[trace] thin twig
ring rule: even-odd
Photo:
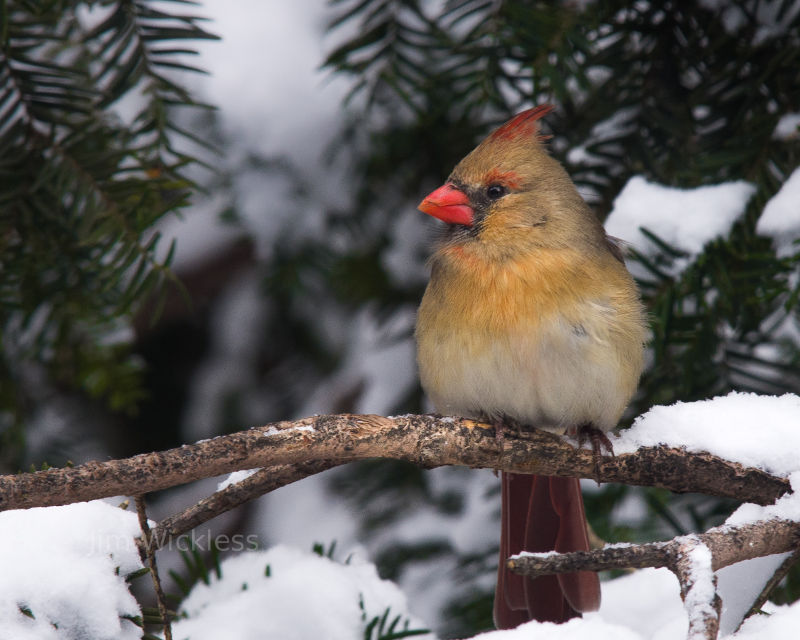
[[[800,559],[800,549],[785,559],[768,581],[744,618],[742,622],[750,616],[759,612],[767,600],[772,591],[786,576],[790,570]]]
[[[712,570],[716,570],[744,560],[796,550],[800,534],[800,522],[772,519],[734,527],[725,525],[711,529],[704,533],[677,537],[668,541],[640,544],[612,544],[596,550],[565,553],[523,553],[508,559],[508,568],[517,573],[534,578],[544,575],[574,572],[579,569],[597,571],[621,568],[670,567],[687,537],[696,538],[712,552]]]
[[[152,530],[149,542],[153,549],[160,549],[178,537],[221,514],[276,489],[333,467],[336,463],[328,461],[313,461],[294,465],[281,465],[258,470],[252,475],[215,493],[191,506],[179,513],[161,520]],[[140,538],[137,542],[141,548],[146,543]]]
[[[170,620],[166,603],[166,598],[161,585],[157,567],[155,549],[150,543],[152,539],[152,532],[148,524],[144,496],[140,494],[135,496],[135,503],[144,541],[144,548],[148,561],[156,595],[159,613],[163,624],[164,640],[172,640],[172,633]]]

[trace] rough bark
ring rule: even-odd
[[[171,623],[166,602],[166,597],[162,587],[156,560],[155,549],[153,545],[149,544],[152,534],[147,517],[144,496],[138,495],[134,498],[141,531],[144,542],[144,551],[148,564],[156,596],[159,615],[161,619],[164,636],[164,640],[172,640],[172,634]]]
[[[451,465],[499,469],[512,472],[595,478],[599,481],[661,487],[677,492],[698,492],[768,505],[790,488],[787,480],[704,453],[697,454],[666,447],[645,448],[631,454],[603,457],[596,467],[590,449],[576,450],[570,441],[539,429],[521,433],[506,433],[498,439],[493,427],[467,419],[421,415],[391,417],[345,414],[313,417],[270,424],[165,451],[143,454],[124,459],[87,463],[76,467],[0,476],[0,510],[59,505],[118,495],[139,495],[243,469],[299,464],[323,460],[335,465],[354,460],[377,457],[402,459],[426,468]]]
[[[578,569],[597,571],[622,568],[671,567],[688,539],[696,539],[711,550],[713,571],[741,561],[795,550],[800,542],[800,523],[786,520],[772,519],[735,527],[725,525],[711,529],[705,533],[680,536],[668,541],[642,544],[611,544],[597,550],[559,554],[522,554],[509,559],[508,567],[517,573],[531,577],[572,572]]]
[[[514,572],[532,577],[583,570],[596,571],[619,568],[667,567],[678,577],[682,597],[689,621],[688,639],[714,640],[717,636],[722,603],[716,590],[716,578],[713,572],[723,567],[753,558],[794,551],[800,541],[800,523],[786,520],[770,519],[736,527],[723,525],[703,533],[677,537],[669,541],[635,545],[610,545],[598,550],[560,554],[521,554],[508,559],[508,567]]]
[[[599,481],[666,488],[676,492],[695,492],[769,505],[790,489],[788,480],[706,454],[665,447],[644,448],[632,453],[596,458],[590,449],[576,449],[573,441],[539,430],[520,432],[505,430],[500,438],[493,427],[468,419],[423,415],[392,417],[344,414],[275,423],[161,452],[143,454],[125,459],[87,463],[77,467],[0,476],[0,510],[58,505],[119,495],[137,495],[137,508],[143,517],[143,494],[239,470],[259,468],[255,474],[164,520],[151,531],[144,525],[140,547],[154,566],[154,552],[172,539],[227,510],[304,477],[355,460],[378,457],[402,459],[426,468],[454,465],[547,475],[595,478]],[[510,569],[530,575],[627,567],[668,567],[678,576],[690,626],[689,638],[713,639],[718,633],[720,606],[713,570],[744,560],[798,549],[800,523],[771,519],[741,527],[720,527],[699,535],[683,536],[670,541],[639,545],[612,545],[595,551],[560,554],[521,555],[509,560]]]
[[[250,476],[211,495],[177,514],[164,518],[153,528],[147,543],[140,537],[137,542],[143,550],[145,544],[149,544],[156,550],[167,545],[173,540],[219,515],[248,502],[276,489],[330,468],[336,464],[326,461],[312,461],[294,465],[282,465],[260,469]]]

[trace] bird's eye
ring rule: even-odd
[[[487,197],[491,200],[496,200],[502,197],[508,193],[507,188],[502,185],[498,184],[493,184],[487,187],[486,192]]]

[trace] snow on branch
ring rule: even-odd
[[[646,447],[614,457],[604,456],[596,468],[590,449],[576,449],[568,439],[537,429],[522,433],[507,433],[498,440],[493,427],[469,419],[423,415],[391,416],[340,414],[274,423],[164,451],[142,454],[124,459],[87,463],[76,467],[0,476],[0,510],[59,505],[119,495],[137,495],[239,470],[326,461],[326,467],[361,459],[379,457],[405,460],[426,468],[454,465],[548,475],[594,478],[598,481],[660,487],[677,492],[697,492],[768,505],[790,489],[788,480],[705,453],[694,453],[664,446]],[[272,489],[303,476],[273,469],[259,477],[273,476]],[[312,465],[306,475],[316,472]]]
[[[162,521],[138,539],[140,555],[154,558],[154,552],[174,538],[225,511],[292,482],[348,462],[375,457],[404,460],[425,468],[454,465],[547,475],[594,478],[599,482],[614,482],[729,497],[745,502],[726,524],[702,534],[685,536],[668,541],[641,545],[612,545],[597,551],[567,554],[521,555],[510,560],[511,569],[531,575],[622,567],[669,567],[678,577],[690,626],[690,638],[715,638],[720,628],[720,603],[714,571],[744,560],[784,553],[793,557],[800,535],[800,501],[796,497],[800,477],[794,456],[778,456],[783,449],[797,450],[786,443],[785,425],[764,410],[793,398],[759,399],[760,414],[770,425],[768,432],[760,431],[758,444],[740,437],[742,451],[731,449],[731,439],[711,438],[711,432],[691,425],[719,425],[719,407],[725,411],[725,432],[745,429],[749,414],[730,406],[752,399],[734,395],[711,402],[676,405],[666,413],[655,407],[614,441],[618,455],[602,457],[597,465],[591,450],[576,448],[575,441],[537,429],[521,432],[506,430],[499,438],[493,426],[462,418],[421,415],[390,417],[348,414],[319,416],[270,424],[172,449],[102,462],[90,462],[76,467],[0,476],[0,511],[67,504],[114,496],[145,494],[201,479],[238,471],[211,496]],[[702,411],[712,411],[712,421]],[[681,443],[680,447],[660,443]]]
[[[244,479],[221,488],[213,494],[177,514],[163,518],[153,530],[147,542],[138,539],[139,547],[145,552],[166,546],[169,542],[223,513],[281,487],[336,466],[336,464],[328,461],[312,461],[293,465],[281,465],[261,469]]]
[[[725,525],[711,529],[705,533],[680,536],[668,541],[643,544],[612,544],[596,550],[558,554],[550,553],[522,553],[508,559],[508,567],[516,573],[534,578],[539,576],[585,570],[597,571],[624,568],[667,567],[677,576],[689,621],[689,638],[717,638],[721,602],[717,592],[714,571],[745,560],[794,551],[800,540],[800,522],[778,519],[768,519],[740,526]]]

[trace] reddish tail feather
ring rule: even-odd
[[[580,572],[529,579],[510,572],[504,565],[508,557],[523,550],[537,552],[554,550],[564,552],[589,549],[585,512],[578,479],[518,474],[502,473],[502,492],[500,561],[494,607],[495,624],[499,629],[512,628],[531,619],[561,623],[578,616],[583,612],[598,610],[600,601],[600,587],[597,575],[592,572]]]

